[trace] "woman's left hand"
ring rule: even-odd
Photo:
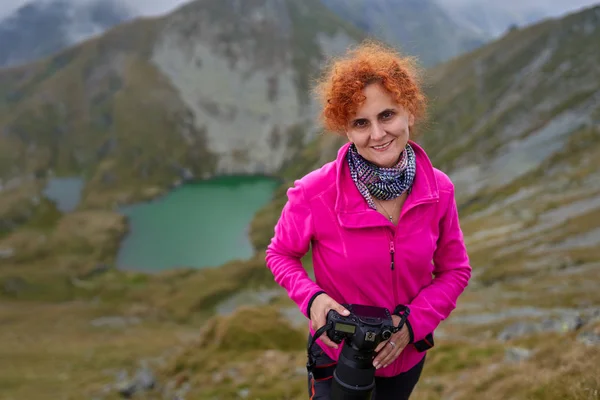
[[[391,336],[389,340],[380,343],[375,350],[378,354],[373,361],[373,364],[377,370],[382,367],[386,367],[394,361],[400,354],[404,348],[408,345],[410,338],[409,332],[406,323],[401,329],[401,330]],[[400,317],[396,315],[392,315],[394,325],[397,326],[400,322]]]

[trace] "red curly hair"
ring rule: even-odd
[[[322,104],[321,119],[325,128],[330,131],[343,134],[349,121],[356,113],[365,98],[361,91],[370,83],[380,83],[386,90],[392,94],[398,104],[414,115],[415,121],[419,122],[424,119],[427,104],[427,100],[421,87],[420,70],[414,57],[403,56],[393,49],[376,42],[368,40],[348,52],[344,57],[334,58],[317,83],[315,91]]]

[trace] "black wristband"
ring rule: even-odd
[[[412,341],[412,330],[408,322],[408,317],[410,314],[410,310],[408,306],[402,305],[397,305],[391,314],[399,316],[401,320],[398,327],[395,329],[400,330],[404,324],[408,326],[409,334],[411,338],[410,340]]]
[[[308,303],[307,308],[307,315],[310,320],[310,311],[312,304],[316,297],[322,294],[326,294],[326,292],[324,291],[319,291],[312,296]]]
[[[414,342],[414,333],[411,325],[408,319],[407,318],[405,323],[407,327],[409,334],[409,344],[413,344]]]

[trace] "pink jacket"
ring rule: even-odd
[[[415,143],[411,142],[416,154],[416,174],[412,189],[403,207],[397,228],[377,211],[370,209],[351,178],[345,156],[350,143],[341,147],[335,160],[297,180],[293,188],[287,189],[288,201],[275,228],[275,233],[266,252],[266,263],[277,283],[287,290],[290,297],[308,318],[308,303],[317,292],[323,291],[340,303],[353,303],[387,307],[391,311],[399,304],[409,305],[410,309],[408,320],[414,342],[422,340],[446,318],[456,306],[456,301],[467,285],[471,275],[471,269],[460,226],[454,195],[454,187],[448,176],[433,167],[424,150]],[[393,376],[408,370],[419,362],[424,354],[409,344],[393,364],[377,370],[376,376]],[[307,253],[311,244],[315,281],[311,280],[301,263],[301,257]],[[328,347],[317,341],[331,359],[337,360],[340,351]]]

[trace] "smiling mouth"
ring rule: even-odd
[[[392,142],[393,141],[390,141],[382,145],[378,146],[372,146],[373,149],[378,150],[383,150],[389,147]]]

